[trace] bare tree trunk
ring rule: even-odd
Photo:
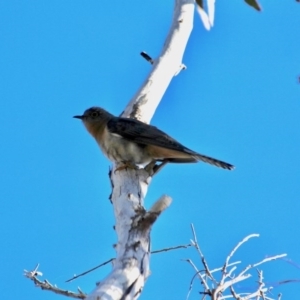
[[[95,289],[86,299],[91,300],[136,299],[141,293],[146,280],[149,275],[150,249],[150,235],[151,227],[160,213],[170,205],[171,199],[166,196],[161,197],[147,213],[144,207],[144,201],[153,173],[153,167],[139,170],[127,169],[116,171],[117,165],[114,165],[110,173],[110,178],[113,190],[111,196],[116,222],[115,228],[118,238],[116,246],[116,258],[113,263],[113,270]],[[149,123],[157,107],[173,76],[177,75],[183,67],[182,59],[187,42],[193,27],[193,18],[195,5],[194,0],[175,0],[175,6],[172,24],[161,54],[157,59],[153,60],[153,68],[143,85],[127,106],[122,115],[124,117],[136,118],[144,122]]]

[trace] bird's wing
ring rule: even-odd
[[[185,152],[189,154],[197,154],[191,150],[187,148],[171,137],[164,132],[155,127],[156,126],[149,125],[134,119],[124,118],[113,118],[107,123],[107,127],[110,133],[119,135],[124,138],[139,144],[152,145],[162,147],[173,150]]]
[[[232,170],[234,166],[225,162],[197,153],[186,147],[154,126],[146,124],[134,119],[114,117],[107,124],[108,131],[114,134],[139,144],[148,145],[154,157],[164,157],[171,162],[180,163],[193,162],[202,161],[225,169]]]

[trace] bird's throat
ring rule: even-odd
[[[95,123],[91,123],[85,122],[84,124],[89,133],[97,140],[99,137],[100,139],[103,134],[103,133],[105,126],[106,123],[102,122]]]

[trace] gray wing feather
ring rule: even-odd
[[[201,161],[226,169],[230,170],[234,169],[234,166],[230,164],[195,152],[188,148],[184,146],[180,143],[156,127],[151,125],[149,125],[134,119],[124,118],[117,118],[115,117],[110,120],[107,125],[108,130],[113,134],[117,134],[121,136],[126,139],[133,141],[139,144],[148,145],[152,145],[162,147],[169,149],[186,153],[192,157],[186,159],[180,158],[178,159],[174,158],[168,160],[171,162],[181,163]]]
[[[160,130],[154,126],[146,124],[137,120],[126,118],[113,118],[108,122],[107,127],[110,132],[121,136],[126,139],[142,144],[148,144],[162,147],[178,151],[182,151],[188,153],[192,155],[197,153],[187,148],[171,137],[164,132]]]

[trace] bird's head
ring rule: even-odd
[[[105,110],[99,107],[93,107],[86,110],[85,111],[83,115],[77,115],[73,117],[82,120],[87,129],[94,137],[98,134],[99,130],[101,130],[113,116]]]

